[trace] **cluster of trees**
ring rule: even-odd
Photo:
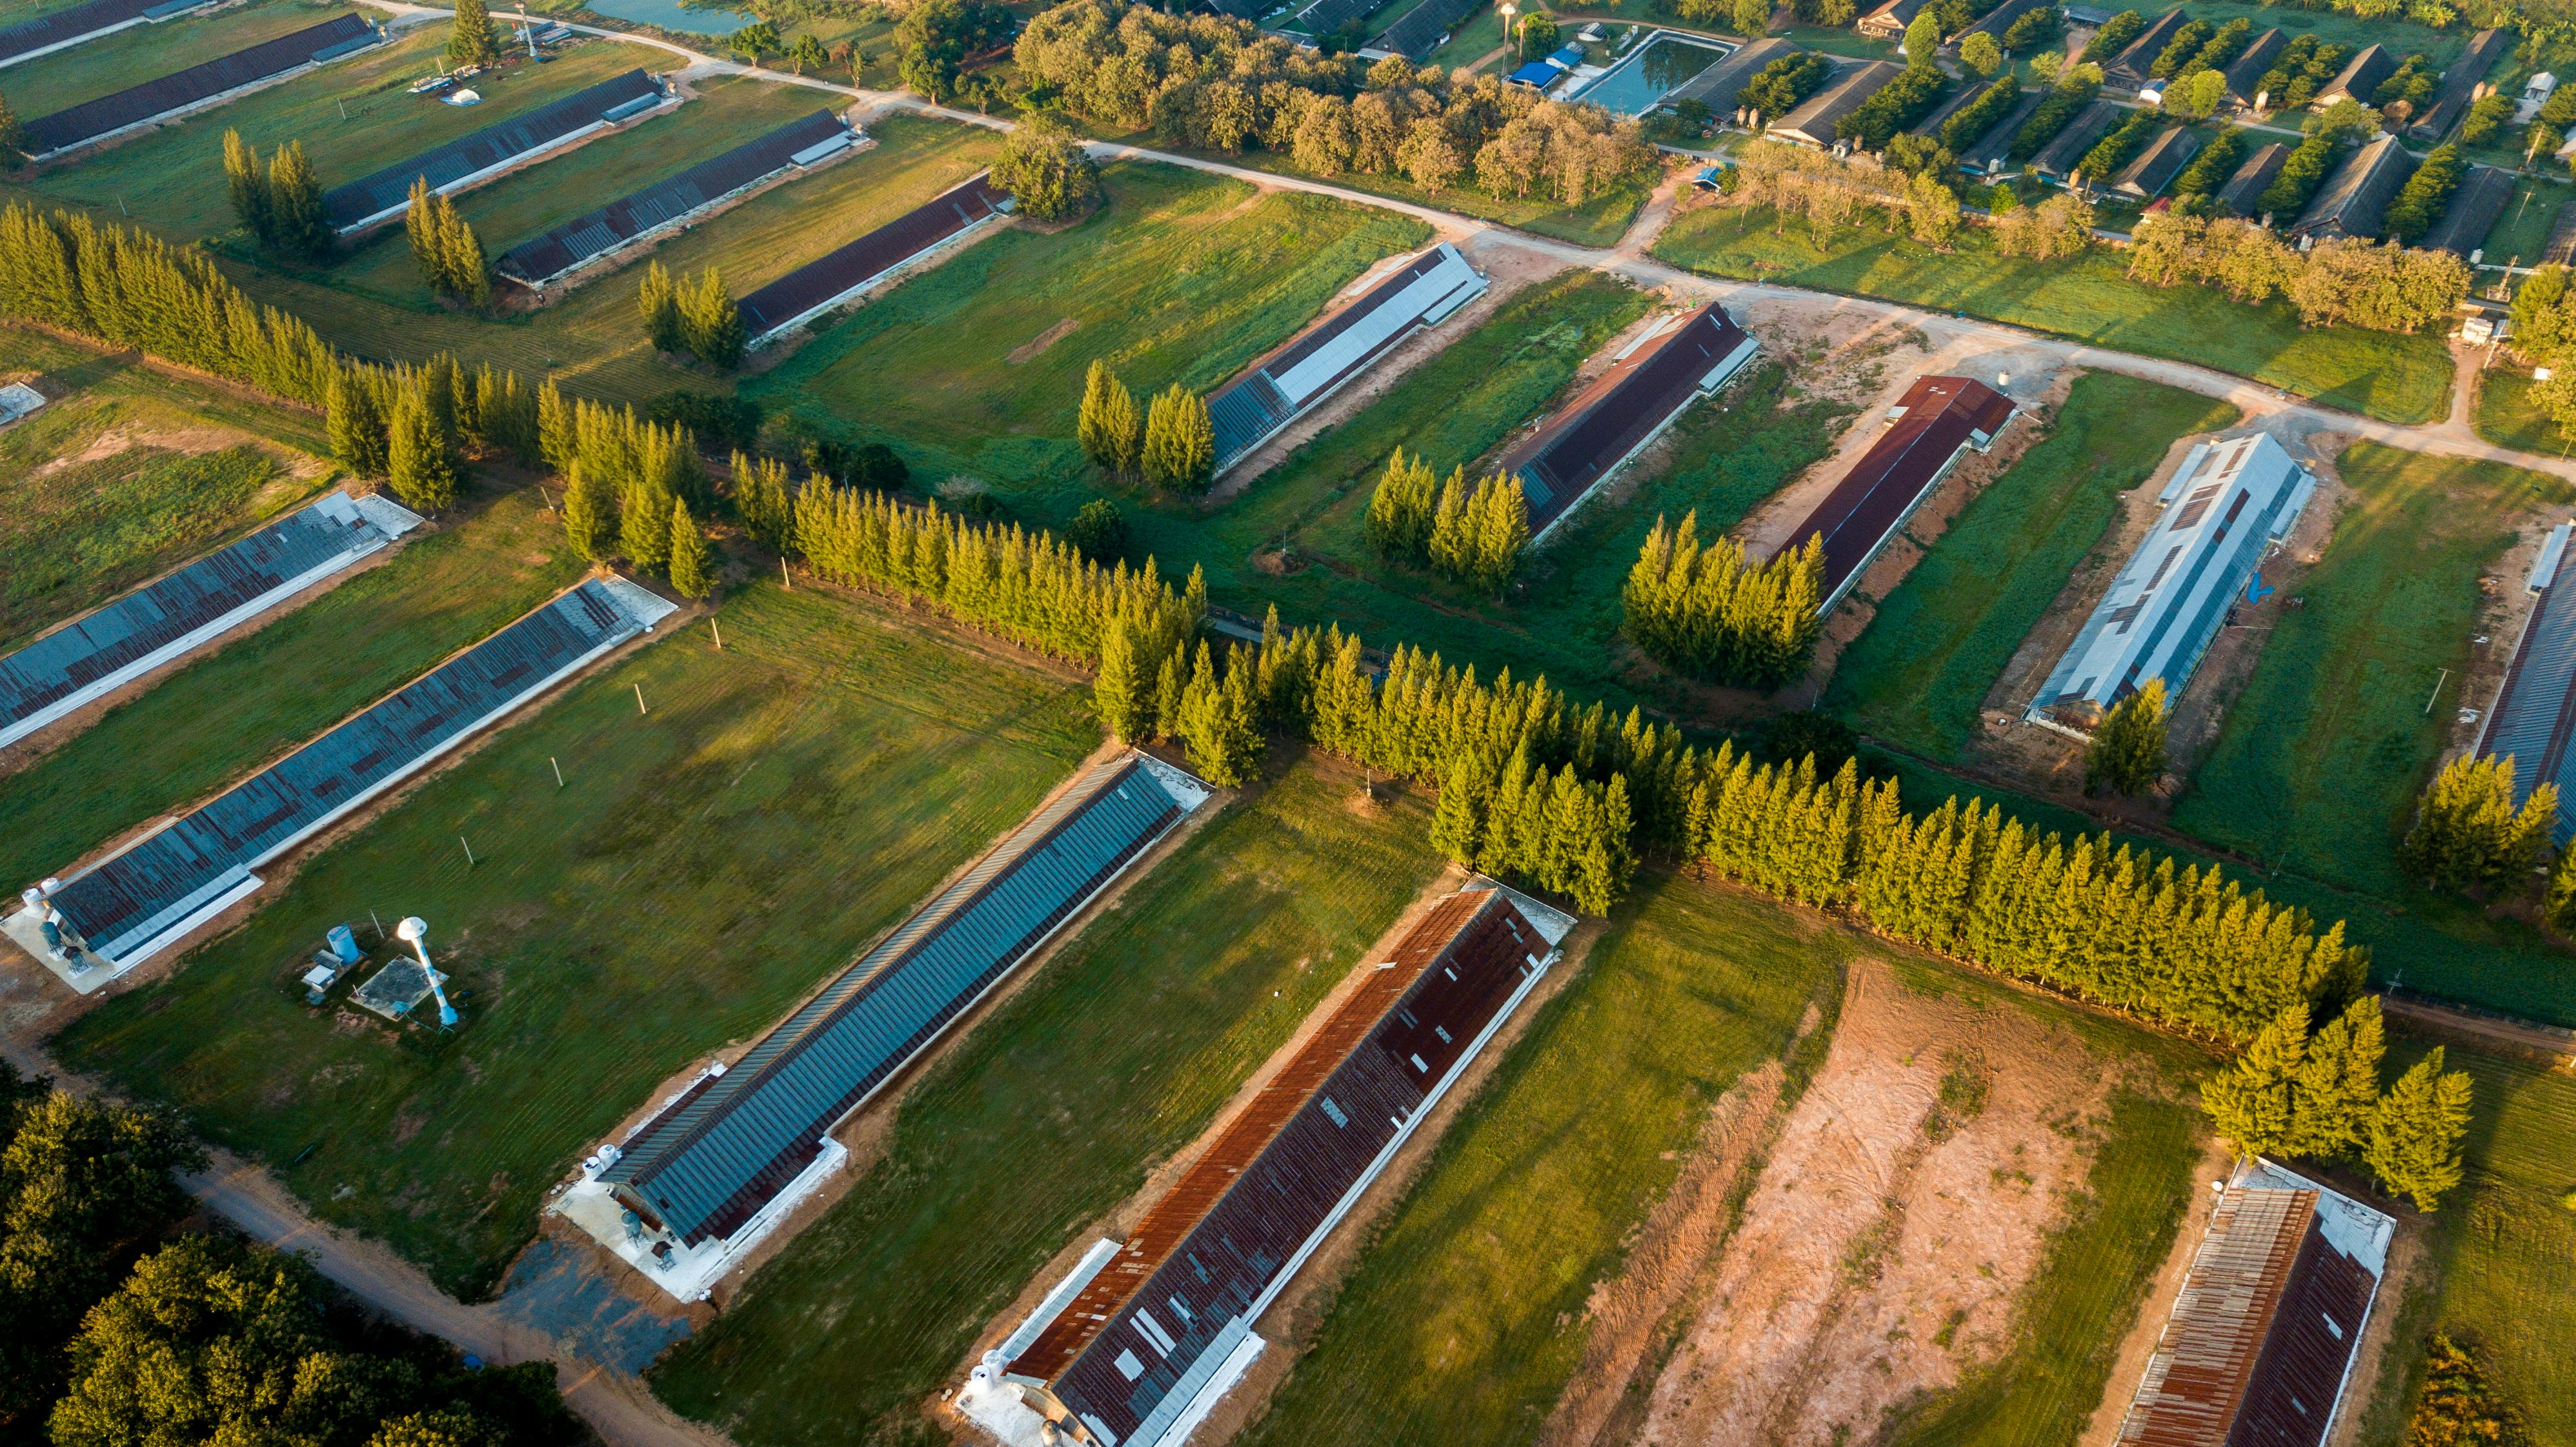
[[[2507,757],[2462,757],[2443,767],[2420,798],[2416,821],[2399,847],[2401,867],[2429,886],[2453,890],[2514,891],[2549,859],[2560,799],[2555,783],[2538,783],[2520,808],[2515,807],[2516,761]],[[2576,928],[2576,851],[2569,851],[2552,865],[2543,909],[2550,922],[2562,929]]]
[[[1738,103],[1749,110],[1758,121],[1765,118],[1775,120],[1787,114],[1814,93],[1832,72],[1831,62],[1821,53],[1800,50],[1767,63],[1739,90]]]
[[[1921,49],[1924,59],[1916,61],[1911,53],[1902,72],[1836,125],[1836,136],[1869,150],[1882,150],[1894,135],[1929,113],[1950,91],[1953,81],[1935,62],[1937,39]],[[1917,23],[1930,14],[1929,9],[1917,17]]]
[[[2099,185],[2105,183],[2141,149],[2153,135],[2168,123],[2160,112],[2141,109],[2129,113],[2122,123],[2101,137],[2078,162],[2077,170],[2086,181]]]
[[[445,50],[445,62],[452,67],[487,66],[498,62],[503,54],[500,37],[490,20],[486,0],[456,0]]]
[[[2303,253],[2266,228],[2241,220],[2167,215],[2137,229],[2128,253],[2130,278],[2158,286],[2195,283],[2219,286],[2238,302],[2259,303],[2277,294],[2288,300],[2309,326],[2351,325],[2373,330],[2409,332],[2445,322],[2468,292],[2469,272],[2464,262],[2450,254],[2352,238],[2322,241]]]
[[[2143,794],[2156,786],[2167,768],[2168,721],[2166,687],[2162,678],[2153,678],[2110,708],[2094,729],[2085,754],[2085,792],[2108,791],[2129,797]]]
[[[2544,263],[2534,268],[2515,292],[2511,314],[2510,345],[2527,364],[2554,369],[2552,379],[2534,385],[2532,399],[2555,419],[2564,438],[2576,439],[2576,290],[2569,287],[2569,269],[2560,263]]]
[[[435,294],[477,308],[488,302],[491,292],[488,258],[478,237],[449,198],[431,190],[423,176],[414,180],[404,221],[411,249],[424,280]]]
[[[2135,10],[2121,10],[2097,29],[2077,58],[2080,63],[2101,63],[2114,58],[2142,33],[2147,24],[2145,16]]]
[[[2189,21],[2158,58],[2152,71],[2156,77],[2181,82],[2210,71],[2222,71],[2242,54],[2254,39],[2251,19],[2238,16],[2213,30],[2204,22]],[[2183,36],[2197,28],[2198,34],[2187,44]]]
[[[2012,194],[2008,188],[1997,188],[1990,218],[1995,250],[2002,256],[2026,256],[2042,262],[2080,255],[2093,244],[2094,208],[2074,193],[2055,194],[2035,206],[2003,205],[2003,198]]]
[[[388,368],[345,366],[333,377],[323,403],[331,454],[358,475],[386,478],[398,498],[417,511],[436,511],[454,500],[467,451],[505,452],[530,463],[538,459],[538,398],[522,389],[514,374],[483,365],[470,373],[441,353],[423,364]]]
[[[2320,41],[2314,34],[2300,34],[2288,42],[2256,86],[2256,94],[2263,96],[2266,107],[2275,112],[2294,112],[2305,108],[2320,89],[2335,77],[2352,54],[2349,47]]]
[[[2428,1213],[2462,1178],[2460,1148],[2469,1120],[2473,1083],[2465,1072],[2446,1072],[2443,1048],[2436,1046],[2384,1091],[2380,1084],[2385,1042],[2379,999],[2363,994],[2312,1031],[2311,1023],[2327,1014],[2303,1000],[2286,1004],[2230,1065],[2202,1086],[2203,1104],[2218,1132],[2245,1153],[2331,1159],[2358,1154],[2386,1193],[2407,1196]]]
[[[1500,472],[1469,482],[1462,464],[1443,481],[1419,455],[1409,458],[1399,448],[1394,451],[1371,497],[1365,526],[1372,545],[1385,556],[1417,566],[1426,566],[1455,580],[1497,591],[1508,580],[1531,540],[1526,496],[1516,477]]]
[[[1039,112],[1022,119],[1005,141],[990,170],[992,182],[1011,194],[1021,214],[1035,221],[1051,223],[1067,219],[1088,210],[1101,196],[1098,165],[1077,137],[1051,116]]]
[[[1603,915],[1625,891],[1637,863],[1630,851],[1634,826],[1625,777],[1614,772],[1605,783],[1586,781],[1569,762],[1552,774],[1532,764],[1526,752],[1515,752],[1497,777],[1479,753],[1461,754],[1441,783],[1432,827],[1432,844],[1448,857],[1499,878],[1516,878],[1571,897],[1581,912]]]
[[[2384,213],[2384,228],[2390,239],[2410,245],[2420,240],[2441,219],[2465,168],[2456,145],[2447,144],[2436,147],[2417,168]]]
[[[0,1323],[0,1433],[64,1447],[124,1447],[135,1443],[266,1442],[302,1447],[556,1447],[585,1437],[555,1393],[552,1364],[469,1372],[453,1350],[359,1315],[296,1258],[225,1238],[180,1232],[194,1204],[176,1185],[173,1172],[204,1167],[205,1155],[165,1113],[81,1100],[0,1063]]]
[[[1149,666],[1135,631],[1120,617],[1109,624],[1095,681],[1094,703],[1104,725],[1115,738],[1132,743],[1154,735],[1183,745],[1195,769],[1210,782],[1230,787],[1253,777],[1266,750],[1260,672],[1256,657],[1245,649],[1228,648],[1221,672],[1207,642],[1198,642],[1194,660],[1184,676],[1182,647],[1164,650],[1160,664]]]
[[[2482,1364],[2468,1345],[2438,1331],[2429,1338],[2425,1377],[2407,1430],[2406,1447],[2522,1447],[2529,1439],[2521,1413],[2488,1380]]]
[[[1695,509],[1673,529],[1660,514],[1642,547],[1623,589],[1623,632],[1657,662],[1690,676],[1765,690],[1780,688],[1805,672],[1820,631],[1824,575],[1820,536],[1763,564],[1750,561],[1741,542],[1722,535],[1704,546],[1698,539]]]
[[[2206,214],[2212,205],[2211,195],[2231,178],[2247,154],[2248,143],[2244,128],[2230,126],[2221,129],[2175,179],[2172,189],[2177,209],[2187,214]]]
[[[982,100],[980,78],[965,75],[968,61],[996,51],[1012,37],[1017,18],[1003,5],[982,0],[919,0],[904,11],[894,33],[898,71],[904,86],[933,101]]]
[[[584,399],[566,399],[550,380],[538,396],[538,452],[547,467],[566,481],[561,516],[570,544],[581,557],[600,562],[622,555],[638,573],[662,573],[684,596],[703,597],[712,589],[712,553],[696,517],[710,509],[714,496],[693,435],[687,429],[643,421],[631,407],[612,408]],[[748,521],[762,504],[750,481],[738,478],[742,512]]]
[[[1883,212],[1889,230],[1905,227],[1916,240],[1937,248],[1947,248],[1962,224],[1957,196],[1930,173],[1910,174],[1863,154],[1842,162],[1823,152],[1774,142],[1756,141],[1740,148],[1728,203],[1749,208],[1772,207],[1776,229],[1785,229],[1786,218],[1795,213],[1828,236],[1866,210]]]
[[[1077,413],[1077,437],[1086,457],[1103,470],[1121,478],[1139,478],[1152,488],[1195,493],[1204,491],[1213,479],[1215,448],[1213,424],[1204,398],[1175,383],[1140,410],[1133,394],[1103,361],[1096,358],[1086,373],[1085,392]]]
[[[1513,199],[1542,191],[1572,205],[1654,169],[1655,154],[1634,122],[1616,120],[1597,106],[1558,103],[1489,75],[1449,75],[1393,57],[1369,65],[1354,57],[1307,50],[1242,20],[1213,14],[1173,15],[1127,0],[1067,0],[1033,19],[1017,41],[1014,57],[1035,101],[1116,126],[1151,127],[1171,142],[1230,153],[1257,148],[1289,156],[1300,168],[1322,177],[1350,173],[1400,176],[1435,192],[1465,185]]]
[[[2043,149],[2097,97],[2103,74],[2097,65],[2083,64],[2070,68],[2058,76],[2050,90],[2017,131],[2007,154],[2011,161],[2027,160]]]
[[[242,140],[236,130],[227,129],[222,147],[230,203],[235,216],[264,249],[305,260],[326,258],[335,248],[336,234],[324,210],[322,187],[299,142],[293,140],[278,148],[263,166],[255,149]]]
[[[740,365],[748,346],[748,332],[739,308],[726,287],[718,269],[712,265],[694,279],[673,277],[658,261],[651,262],[640,280],[638,305],[647,335],[656,350],[673,355],[688,354],[717,369],[730,370]]]
[[[1987,87],[1974,100],[1944,121],[1936,134],[1941,146],[1955,153],[1963,150],[1999,123],[2019,103],[2022,91],[2017,80],[2005,76]]]

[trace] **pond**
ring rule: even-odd
[[[632,23],[651,25],[670,32],[722,38],[758,20],[756,15],[740,11],[683,7],[678,0],[585,0],[585,8],[602,15]]]
[[[1729,53],[1720,46],[1662,31],[1650,38],[1640,50],[1595,80],[1576,97],[1626,117],[1637,116],[1652,108],[1663,96],[1722,60]]]

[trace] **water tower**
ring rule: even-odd
[[[411,945],[423,968],[439,1007],[439,1017],[442,1028],[453,1028],[458,1022],[458,1014],[445,997],[441,983],[442,978],[433,965],[425,949],[426,922],[417,916],[403,918],[395,932],[398,938]]]

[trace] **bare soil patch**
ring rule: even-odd
[[[1998,1356],[2010,1342],[2014,1305],[2090,1164],[2089,1129],[2105,1115],[2110,1073],[2071,1031],[2015,1007],[1912,992],[1886,963],[1866,959],[1855,966],[1826,1062],[1784,1122],[1732,1236],[1706,1266],[1697,1316],[1654,1387],[1640,1441],[1653,1444],[1827,1444],[1868,1439],[1891,1409],[1956,1384],[1967,1370]]]
[[[1061,319],[1030,340],[1006,354],[1006,361],[1012,365],[1024,365],[1043,353],[1057,341],[1073,332],[1079,325],[1078,319],[1068,317]]]

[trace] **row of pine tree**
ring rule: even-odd
[[[1694,510],[1674,529],[1660,515],[1641,548],[1623,589],[1624,628],[1631,640],[1660,663],[1687,676],[1768,691],[1782,687],[1807,671],[1821,627],[1824,569],[1819,535],[1763,564],[1752,562],[1741,542],[1726,536],[1701,544]]]
[[[411,249],[424,279],[435,294],[469,306],[482,307],[492,296],[489,260],[478,237],[449,198],[430,189],[424,177],[414,179],[404,222]]]
[[[1087,459],[1116,478],[1139,480],[1156,490],[1203,493],[1214,478],[1215,444],[1212,421],[1205,399],[1175,383],[1140,410],[1133,394],[1102,360],[1094,360],[1087,372],[1084,395],[1077,414],[1077,439]]]
[[[657,351],[674,355],[686,353],[722,371],[738,368],[748,348],[748,331],[737,303],[731,296],[717,268],[709,267],[693,281],[685,277],[675,280],[659,261],[652,261],[640,281],[638,300],[648,338]]]
[[[1510,578],[1531,541],[1527,499],[1517,479],[1500,472],[1469,482],[1462,464],[1443,481],[1419,455],[1408,458],[1400,447],[1394,451],[1372,495],[1365,520],[1370,543],[1384,555],[1484,589],[1499,590]]]

